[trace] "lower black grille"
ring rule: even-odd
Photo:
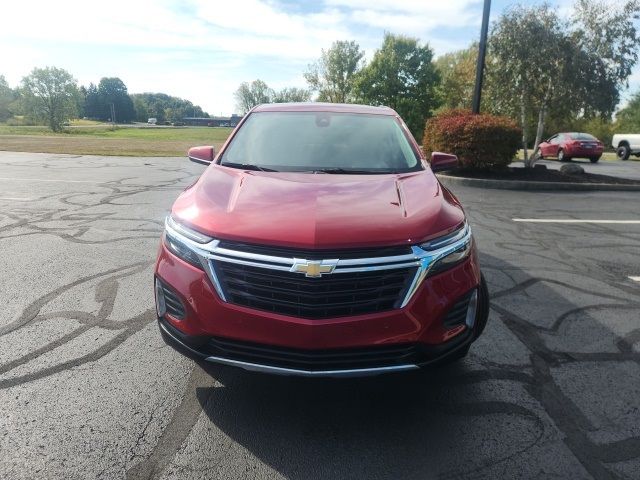
[[[361,348],[322,350],[303,350],[254,344],[219,338],[212,338],[209,342],[208,351],[225,358],[264,365],[314,371],[368,368],[384,367],[417,363],[422,357],[418,348],[412,344],[406,344]]]
[[[416,273],[416,268],[405,268],[367,272],[335,273],[317,278],[308,278],[301,274],[264,268],[247,266],[229,262],[215,261],[214,266],[228,301],[232,303],[261,310],[304,318],[319,319],[363,314],[384,311],[398,308]]]
[[[470,299],[474,291],[474,290],[466,294],[461,298],[452,306],[443,320],[443,324],[445,328],[453,328],[457,326],[462,325],[465,323],[467,311]]]
[[[182,302],[176,293],[169,287],[165,284],[158,281],[160,283],[163,294],[166,307],[166,312],[170,315],[177,319],[185,319],[185,308]]]

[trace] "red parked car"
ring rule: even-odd
[[[195,162],[210,164],[199,179],[178,197],[166,222],[155,269],[155,290],[159,325],[164,339],[183,353],[196,358],[255,371],[302,376],[357,376],[409,370],[462,358],[487,324],[489,301],[469,223],[459,202],[438,180],[432,172],[456,166],[456,156],[433,153],[430,165],[398,114],[386,107],[313,103],[307,104],[273,104],[256,107],[243,119],[217,155],[212,147],[191,148],[188,156]]]
[[[573,158],[587,158],[593,163],[598,162],[601,157],[604,150],[604,146],[602,142],[592,135],[585,133],[571,132],[573,133],[558,133],[540,144],[536,153],[540,159],[548,157],[556,157],[561,161],[569,161]]]

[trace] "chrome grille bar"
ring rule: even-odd
[[[432,265],[440,259],[463,248],[469,248],[472,239],[470,227],[465,223],[464,227],[450,235],[435,240],[422,245],[432,249],[427,250],[414,245],[410,254],[379,257],[340,259],[327,259],[322,262],[330,262],[334,267],[330,274],[365,272],[418,267],[414,278],[399,308],[405,307],[427,275]],[[206,243],[198,243],[175,227],[175,222],[166,221],[165,225],[166,233],[189,247],[198,255],[205,270],[221,298],[226,301],[221,284],[217,277],[214,266],[213,261],[229,262],[247,266],[274,270],[295,272],[294,268],[299,259],[295,257],[282,257],[235,250],[219,247],[220,240],[215,239]],[[444,241],[450,242],[442,247]]]

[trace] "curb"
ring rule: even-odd
[[[513,190],[536,191],[640,191],[640,185],[622,184],[575,183],[563,182],[546,182],[515,180],[503,180],[481,179],[461,177],[456,177],[437,173],[437,177],[446,185],[456,185],[494,189]]]

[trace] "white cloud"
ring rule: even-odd
[[[479,0],[449,0],[445,2],[421,0],[326,0],[315,5],[312,13],[299,8],[288,8],[274,0],[232,0],[228,2],[205,0],[87,0],[68,0],[61,2],[46,0],[4,1],[2,8],[3,27],[0,31],[1,72],[14,85],[35,66],[55,65],[69,70],[81,83],[96,82],[102,76],[120,76],[132,92],[154,90],[186,97],[213,112],[230,112],[234,109],[233,92],[241,81],[262,78],[275,88],[305,85],[301,74],[309,63],[318,58],[321,49],[340,39],[355,39],[370,56],[379,45],[384,30],[417,36],[433,45],[439,54],[463,45],[463,40],[448,41],[437,33],[440,26],[464,26],[478,23],[481,10]]]

